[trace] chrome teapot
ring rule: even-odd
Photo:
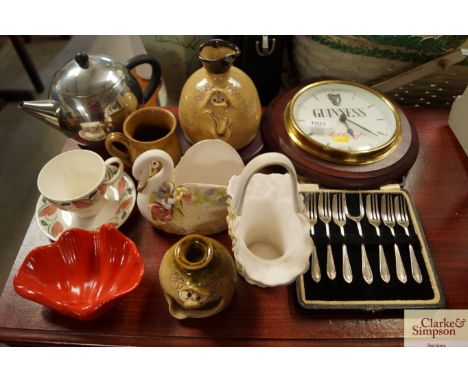
[[[18,107],[28,112],[41,120],[58,129],[80,144],[91,145],[104,141],[107,134],[114,131],[122,130],[123,122],[128,115],[143,105],[152,95],[160,82],[161,70],[158,61],[152,56],[145,54],[136,56],[123,64],[105,55],[89,55],[82,51],[55,73],[50,89],[49,100],[26,101],[21,102]],[[140,64],[150,64],[152,68],[152,74],[147,88],[143,91],[134,77],[129,71]]]

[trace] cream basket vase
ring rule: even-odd
[[[263,287],[271,287],[293,283],[300,274],[307,271],[309,264],[309,258],[313,249],[313,242],[309,232],[309,223],[305,215],[305,208],[303,197],[298,192],[296,172],[290,160],[284,155],[277,153],[267,153],[254,158],[245,168],[239,176],[233,176],[228,184],[227,193],[230,197],[227,218],[230,236],[233,242],[233,251],[238,271],[249,283]],[[262,174],[257,172],[269,166],[281,166],[287,170],[287,174]]]

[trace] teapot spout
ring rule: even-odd
[[[51,100],[40,100],[36,101],[23,101],[18,104],[18,108],[24,110],[35,117],[57,129],[60,128],[58,116],[60,107],[55,101]]]

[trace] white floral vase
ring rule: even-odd
[[[298,193],[296,172],[290,160],[284,155],[277,153],[267,153],[254,158],[245,168],[240,176],[235,176],[230,180],[227,191],[230,197],[228,221],[229,233],[233,242],[233,250],[238,271],[249,283],[263,287],[270,287],[289,284],[308,269],[310,256],[313,248],[313,242],[309,232],[310,226],[305,214],[305,208],[303,197]],[[287,174],[261,174],[256,172],[266,167],[278,165],[286,169]]]

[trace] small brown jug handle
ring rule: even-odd
[[[131,168],[132,166],[129,153],[130,150],[128,141],[124,134],[119,132],[114,132],[109,134],[106,138],[105,143],[106,148],[110,155],[115,156],[121,159],[124,164],[127,168]],[[113,143],[117,142],[121,144],[126,148],[126,152],[121,150]]]

